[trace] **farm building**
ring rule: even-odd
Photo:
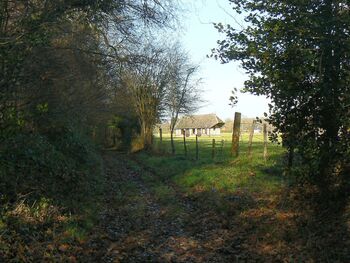
[[[224,124],[224,122],[214,114],[206,114],[202,115],[198,115],[186,116],[179,120],[175,127],[175,136],[181,136],[185,134],[187,135],[185,136],[198,135],[198,136],[205,135],[209,136],[214,135],[220,135],[221,131],[221,128]]]

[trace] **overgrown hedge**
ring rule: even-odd
[[[102,175],[102,163],[95,146],[82,134],[70,129],[62,129],[54,134],[46,135],[23,133],[19,134],[7,139],[0,147],[0,190],[3,201],[11,203],[24,196],[29,200],[36,200],[43,197],[51,199],[56,203],[60,205],[69,206],[80,203],[98,193],[101,188],[103,182]]]

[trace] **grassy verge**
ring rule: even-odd
[[[195,161],[195,139],[191,137],[187,139],[188,156],[184,157],[182,138],[176,138],[175,143],[177,151],[175,155],[169,155],[170,140],[165,136],[161,145],[158,139],[155,143],[156,154],[152,154],[142,153],[137,156],[138,160],[147,167],[155,171],[159,176],[165,180],[169,180],[175,184],[183,191],[189,193],[197,191],[205,191],[212,190],[230,192],[241,190],[263,192],[278,190],[286,182],[282,175],[282,167],[284,150],[280,145],[268,143],[268,159],[265,161],[263,157],[263,147],[262,136],[256,136],[252,146],[252,155],[248,157],[248,136],[244,135],[240,143],[240,155],[236,158],[231,157],[230,150],[229,135],[225,134],[220,137],[215,137],[216,141],[224,141],[223,145],[220,143],[216,148],[216,153],[215,158],[212,158],[212,138],[206,137],[200,137],[199,142],[199,159]]]

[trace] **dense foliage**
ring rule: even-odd
[[[289,150],[289,166],[293,164],[293,168],[299,179],[304,179],[318,186],[319,190],[327,196],[345,196],[349,194],[350,156],[349,152],[350,144],[349,110],[350,100],[350,7],[348,1],[331,0],[317,1],[276,1],[230,0],[234,11],[245,16],[245,22],[238,30],[229,25],[225,26],[220,23],[215,25],[218,30],[226,35],[226,39],[218,41],[218,48],[213,51],[213,55],[225,63],[234,60],[239,60],[250,77],[245,83],[245,91],[260,95],[264,95],[271,99],[269,120],[276,128],[276,133],[282,133],[283,143]]]
[[[89,192],[96,193],[90,189],[101,185],[101,163],[97,153],[97,144],[109,146],[110,141],[116,146],[116,138],[124,144],[130,144],[133,134],[139,131],[134,108],[127,105],[118,108],[125,97],[120,94],[120,78],[115,77],[123,66],[130,63],[137,57],[136,50],[143,44],[139,37],[146,32],[150,34],[153,29],[171,26],[176,14],[176,5],[171,1],[166,1],[161,4],[157,1],[44,1],[28,0],[26,1],[1,1],[0,8],[0,152],[1,159],[0,174],[0,191],[2,200],[14,202],[19,197],[24,196],[32,201],[41,196],[53,199],[59,203],[62,198],[66,200],[78,200]],[[113,132],[107,133],[112,126]],[[116,134],[118,128],[121,135]]]
[[[152,35],[154,31],[176,26],[177,2],[170,0],[162,1],[150,0],[122,1],[116,0],[58,1],[46,0],[42,1],[32,0],[19,1],[5,0],[0,2],[0,233],[0,261],[28,262],[45,261],[75,262],[64,253],[69,244],[80,244],[87,232],[96,222],[97,215],[104,208],[101,201],[106,190],[106,172],[102,164],[101,147],[117,147],[128,150],[140,133],[137,110],[133,105],[134,98],[122,91],[121,72],[133,70],[131,66],[140,60],[144,44],[144,35]]]

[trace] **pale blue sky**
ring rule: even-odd
[[[189,10],[182,23],[185,31],[180,36],[181,41],[186,49],[189,53],[194,63],[200,64],[201,68],[199,76],[203,78],[203,83],[202,88],[205,90],[203,98],[207,101],[207,106],[199,110],[199,113],[216,113],[219,117],[224,119],[233,117],[235,111],[239,111],[245,116],[252,117],[263,116],[263,113],[268,111],[267,99],[263,97],[259,97],[248,94],[239,94],[238,103],[236,107],[232,108],[228,105],[231,91],[234,87],[241,89],[247,77],[244,72],[240,67],[238,62],[232,62],[224,65],[212,58],[205,58],[212,48],[216,47],[216,41],[222,37],[211,24],[213,22],[229,23],[232,27],[238,26],[232,17],[228,13],[233,14],[237,20],[241,21],[242,17],[237,17],[231,9],[228,0],[183,0]]]

